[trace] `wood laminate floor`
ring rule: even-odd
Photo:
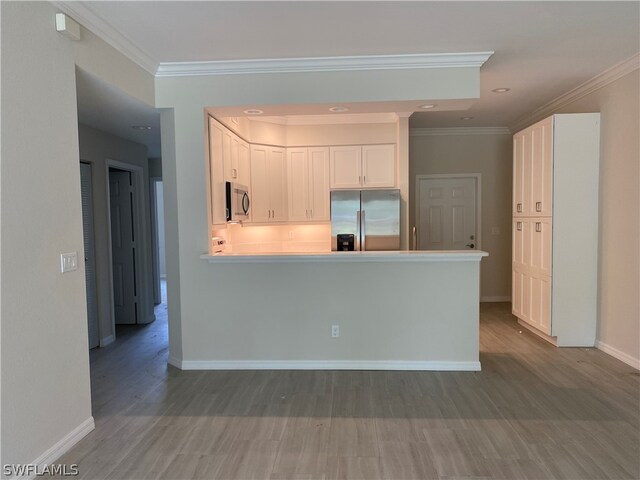
[[[181,371],[167,365],[166,305],[158,306],[158,320],[150,326],[120,329],[116,343],[91,352],[91,377],[95,430],[58,461],[68,464],[78,463],[82,479],[249,479],[272,480],[351,479],[640,479],[640,378],[637,371],[595,349],[558,349],[518,327],[508,304],[483,304],[481,310],[481,372],[267,371]]]

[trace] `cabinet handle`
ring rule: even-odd
[[[536,232],[541,232],[542,230],[542,226],[541,222],[536,222],[536,229],[535,227]]]
[[[310,218],[314,217],[313,216],[313,211],[311,208],[310,213]]]
[[[518,231],[522,231],[522,222],[517,222],[516,225]]]
[[[363,185],[362,184],[362,176],[359,176],[359,184]]]
[[[364,175],[363,178],[363,184],[366,184],[366,175]]]
[[[541,212],[542,210],[542,202],[536,202],[536,212]]]
[[[522,212],[522,203],[517,203],[517,212],[520,213]]]

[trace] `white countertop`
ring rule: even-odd
[[[210,263],[278,263],[301,262],[461,262],[480,261],[482,257],[488,256],[488,252],[476,250],[436,251],[432,250],[418,251],[413,250],[409,251],[376,251],[354,252],[298,252],[258,253],[220,253],[212,255],[204,254],[200,258],[206,260]]]

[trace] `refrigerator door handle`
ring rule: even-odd
[[[356,241],[355,250],[360,252],[361,248],[361,212],[359,209],[356,213]]]
[[[362,210],[360,215],[361,225],[361,243],[362,247],[361,249],[362,251],[366,251],[366,237],[365,224],[366,226],[365,212],[366,211]]]
[[[417,233],[416,226],[413,226],[412,232],[413,236],[413,250],[417,250]]]

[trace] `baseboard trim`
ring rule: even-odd
[[[495,302],[511,302],[511,296],[484,296],[480,298],[480,302],[488,302],[486,303]]]
[[[611,356],[636,369],[640,371],[640,359],[632,357],[632,356],[621,351],[612,346],[600,341],[596,341],[596,348]]]
[[[102,339],[100,339],[100,344],[98,345],[102,348],[107,346],[115,341],[115,337],[114,335],[110,335]]]
[[[184,370],[396,370],[419,371],[481,371],[481,365],[479,361],[344,361],[316,360],[278,361],[270,360],[266,361],[252,360],[212,361],[178,361],[174,359],[169,359],[169,363]]]
[[[91,416],[66,435],[50,448],[37,458],[37,459],[30,463],[32,465],[37,465],[39,469],[52,464],[67,452],[95,428],[94,418]],[[36,476],[23,477],[25,476],[15,477],[15,476],[11,479],[23,479],[27,478],[32,479],[36,478]]]
[[[557,337],[552,337],[530,325],[524,321],[518,318],[518,324],[531,332],[536,335],[557,347]]]
[[[168,359],[168,363],[173,366],[179,369],[183,369],[183,361],[175,357],[170,356]]]

